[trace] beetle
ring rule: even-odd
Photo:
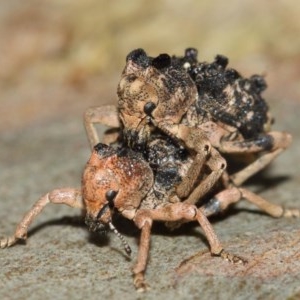
[[[91,231],[104,233],[108,230],[112,231],[121,239],[127,254],[131,255],[131,248],[113,224],[113,214],[117,213],[134,222],[141,232],[137,261],[133,269],[134,285],[138,291],[145,291],[148,287],[144,277],[149,253],[151,228],[154,221],[172,222],[177,221],[197,221],[202,228],[207,238],[212,255],[221,257],[235,263],[245,263],[246,260],[225,251],[205,214],[209,210],[200,208],[192,204],[185,203],[170,196],[176,182],[183,176],[187,169],[185,165],[192,163],[188,157],[176,156],[177,149],[171,143],[167,143],[168,153],[158,154],[156,145],[161,145],[165,140],[156,140],[149,151],[154,151],[151,155],[153,165],[159,160],[175,158],[162,163],[168,168],[156,169],[155,173],[149,164],[140,153],[124,147],[114,148],[105,144],[100,143],[95,146],[90,158],[83,172],[81,189],[68,188],[56,189],[40,198],[26,214],[18,225],[13,235],[0,240],[0,248],[5,248],[13,245],[19,240],[26,240],[29,226],[42,211],[48,203],[63,204],[80,209],[86,214],[85,221]],[[172,176],[175,167],[179,177]],[[165,178],[168,173],[169,177]]]
[[[14,234],[0,240],[0,248],[9,247],[21,239],[26,239],[29,226],[48,203],[66,204],[84,211],[86,215],[86,223],[92,231],[103,232],[111,230],[121,239],[127,254],[131,253],[130,247],[113,223],[112,218],[116,212],[133,221],[141,231],[137,262],[133,269],[135,287],[142,292],[148,287],[144,277],[149,252],[151,227],[154,220],[175,224],[197,220],[207,237],[212,255],[220,256],[232,262],[245,263],[245,260],[224,250],[207,217],[220,212],[242,199],[246,199],[273,217],[299,217],[300,213],[298,209],[285,209],[279,205],[273,204],[246,189],[239,187],[247,178],[265,166],[289,145],[291,138],[289,134],[282,132],[270,132],[267,127],[270,122],[265,101],[259,97],[263,85],[260,78],[242,79],[232,72],[236,81],[227,83],[226,59],[218,57],[214,63],[202,65],[196,61],[194,50],[188,49],[184,57],[173,58],[166,54],[154,58],[148,57],[143,50],[139,49],[130,53],[118,89],[119,101],[118,108],[107,106],[88,110],[85,115],[85,124],[93,151],[84,171],[81,189],[57,189],[40,198],[18,225]],[[231,101],[238,117],[229,123],[224,107],[215,112],[199,105],[201,93],[201,79],[197,74],[211,74],[209,70],[214,68],[220,69],[222,81],[226,81],[226,94],[222,88],[218,99],[219,83],[207,90],[215,89],[215,98],[207,97],[218,104],[222,96],[230,95],[230,88],[243,95],[248,92],[254,106],[259,102],[261,123],[248,111],[245,123],[239,122],[240,115],[238,101]],[[221,154],[228,153],[257,153],[262,154],[238,173],[229,176],[226,167],[226,161]],[[109,144],[117,142],[118,148],[98,143],[98,136],[94,125],[98,122],[116,128],[104,137]]]
[[[292,138],[288,132],[271,131],[272,118],[269,112],[268,105],[260,95],[266,87],[265,79],[258,75],[253,75],[249,79],[241,76],[236,70],[227,68],[228,58],[218,54],[212,63],[198,62],[196,48],[187,48],[183,57],[170,56],[165,53],[153,58],[147,55],[143,49],[137,49],[132,51],[127,55],[126,62],[118,88],[118,103],[117,108],[111,105],[91,108],[85,112],[85,126],[91,147],[99,141],[94,124],[100,123],[119,130],[109,131],[105,141],[112,144],[118,137],[122,139],[126,146],[142,152],[151,134],[157,130],[166,134],[194,154],[194,160],[187,177],[177,188],[177,195],[183,199],[189,195],[197,177],[206,163],[212,172],[206,182],[202,184],[202,196],[208,193],[224,173],[229,160],[225,160],[224,156],[229,154],[232,158],[244,156],[248,162],[242,169],[227,177],[228,185],[241,186],[247,179],[264,168],[291,144]]]
[[[10,247],[19,240],[26,240],[29,226],[42,211],[47,204],[64,204],[74,208],[81,209],[85,215],[85,221],[91,231],[105,233],[109,230],[113,231],[121,240],[127,254],[131,255],[131,248],[124,238],[119,232],[113,223],[113,215],[117,213],[125,218],[132,220],[141,231],[137,260],[133,269],[134,285],[138,291],[145,291],[149,287],[145,279],[145,274],[150,248],[151,227],[154,221],[167,222],[168,226],[182,222],[197,221],[203,230],[210,247],[210,251],[213,256],[219,256],[234,263],[247,263],[246,259],[232,254],[224,250],[220,241],[207,217],[217,214],[223,211],[230,205],[235,203],[244,198],[252,203],[268,214],[274,217],[300,216],[299,209],[283,209],[280,205],[273,204],[246,189],[232,186],[227,188],[220,179],[218,190],[211,191],[212,197],[200,199],[198,187],[207,174],[201,173],[190,196],[198,199],[198,206],[194,205],[192,201],[183,201],[175,194],[175,187],[185,178],[193,159],[188,152],[184,151],[169,138],[164,136],[157,135],[152,137],[146,150],[150,161],[146,161],[142,154],[122,145],[117,148],[100,143],[95,146],[83,172],[81,189],[68,188],[56,189],[40,198],[26,214],[18,225],[13,235],[0,240],[0,248]]]

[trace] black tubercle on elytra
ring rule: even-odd
[[[157,69],[161,69],[169,67],[171,64],[171,57],[167,54],[160,54],[160,55],[153,59],[151,63],[151,65]]]
[[[267,84],[265,80],[262,76],[258,75],[252,75],[250,78],[250,80],[257,93],[261,93],[263,91],[267,88]]]
[[[228,64],[229,61],[227,57],[223,55],[217,55],[215,58],[214,63],[215,61],[215,65],[216,64],[224,69],[225,69]]]
[[[185,58],[195,60],[197,60],[198,50],[194,48],[187,48],[185,51]]]
[[[143,49],[139,48],[132,51],[128,54],[126,58],[126,62],[128,62],[130,60],[137,64],[138,65],[144,68],[146,68],[148,67],[150,62],[150,58],[148,57],[146,53]]]
[[[241,77],[239,73],[234,69],[228,69],[225,71],[225,75],[224,73],[226,80],[229,82],[227,83],[232,83],[237,79]]]

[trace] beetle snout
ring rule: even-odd
[[[85,223],[88,227],[90,232],[97,232],[101,234],[106,234],[109,228],[108,222],[107,224],[103,223],[98,220],[94,218],[89,215],[87,215],[85,219]]]
[[[88,213],[85,218],[85,222],[87,226],[88,226],[90,231],[103,233],[105,234],[109,228],[109,224],[111,221],[111,214],[108,202],[107,204],[104,204],[96,214]]]
[[[88,227],[90,231],[94,232],[98,232],[102,234],[106,234],[109,227],[108,228],[108,224],[105,224],[100,222],[96,219],[95,219],[89,215],[86,215],[85,222],[85,223]]]

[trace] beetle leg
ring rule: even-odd
[[[271,132],[259,136],[256,140],[234,141],[222,141],[221,144],[220,151],[223,153],[258,153],[264,151],[268,151],[263,154],[256,160],[238,172],[230,176],[231,180],[236,186],[240,186],[244,182],[253,175],[263,169],[291,144],[292,139],[291,135],[285,132]]]
[[[144,217],[140,217],[140,222],[142,221],[142,225],[140,224],[137,226],[141,228],[141,234],[139,247],[138,254],[137,262],[133,269],[134,279],[134,284],[138,292],[143,292],[149,289],[149,285],[145,282],[144,275],[146,268],[148,258],[149,254],[151,234],[152,220],[146,217],[144,221]]]
[[[100,142],[99,137],[97,131],[95,127],[95,122],[109,127],[115,128],[119,128],[120,124],[117,109],[114,105],[106,105],[104,106],[96,107],[92,107],[87,109],[84,115],[84,123],[91,149]],[[104,138],[104,143],[112,143],[116,141],[118,134],[114,133],[111,135],[109,130]]]
[[[180,184],[176,188],[176,195],[180,198],[186,198],[187,203],[194,204],[211,189],[221,176],[226,166],[226,162],[219,153],[219,152],[212,147],[205,133],[200,129],[191,127],[181,124],[174,125],[168,124],[163,125],[154,122],[154,125],[163,131],[169,136],[180,141],[192,152],[196,152],[193,162],[188,171],[187,174]],[[194,187],[205,164],[210,168],[211,172],[194,190]]]
[[[233,187],[224,190],[218,193],[200,208],[203,213],[207,216],[215,215],[225,210],[228,206],[233,204],[241,200],[242,196],[242,195],[239,189],[235,187]]]
[[[258,195],[248,190],[243,188],[239,188],[243,198],[244,198],[258,207],[263,211],[270,215],[271,216],[276,218],[283,217],[299,217],[300,215],[300,210],[298,209],[287,209],[279,205],[271,203]]]
[[[31,224],[37,216],[41,213],[44,208],[48,203],[61,204],[65,204],[71,207],[75,208],[84,209],[84,205],[82,200],[81,191],[77,189],[67,188],[63,189],[56,189],[40,198],[27,213],[23,218],[21,222],[17,226],[14,235],[4,238],[0,240],[0,248],[4,248],[9,247],[16,243],[19,240],[26,240],[27,236],[28,229]]]
[[[224,158],[220,155],[218,151],[213,148],[212,148],[210,157],[209,158],[206,163],[208,167],[209,167],[211,171],[208,176],[204,179],[203,180],[201,179],[199,183],[190,194],[188,198],[184,201],[185,203],[196,204],[205,194],[209,192],[220,178],[222,174],[226,168],[226,162]]]
[[[286,209],[279,205],[271,203],[258,195],[246,189],[242,188],[233,187],[222,191],[216,195],[207,203],[200,208],[206,216],[209,216],[224,211],[228,206],[233,204],[243,199],[248,201],[256,206],[269,215],[276,218],[283,217],[300,217],[300,209]]]
[[[235,263],[244,263],[245,260],[237,256],[230,254],[224,250],[212,226],[202,211],[202,210],[193,205],[182,202],[178,202],[176,203],[170,203],[160,208],[152,209],[144,209],[138,210],[134,218],[134,221],[137,226],[142,229],[142,233],[140,243],[137,263],[133,270],[134,276],[134,283],[137,288],[143,287],[146,285],[144,279],[144,274],[146,267],[149,252],[150,238],[150,232],[152,221],[176,222],[181,221],[197,221],[202,228],[209,244],[211,253],[214,256],[218,256]]]
[[[205,164],[210,151],[209,147],[203,143],[202,146],[198,145],[198,150],[192,164],[188,170],[187,174],[176,188],[176,195],[180,198],[185,198],[189,195],[193,188],[197,180],[202,169]]]

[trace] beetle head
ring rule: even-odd
[[[129,218],[134,216],[136,210],[147,193],[153,184],[153,173],[149,166],[138,154],[126,149],[115,149],[109,146],[100,143],[94,147],[94,150],[85,168],[82,180],[82,191],[87,211],[86,222],[92,231],[96,231],[105,232],[108,228],[112,229],[112,215],[116,211]]]
[[[153,127],[151,120],[155,120],[156,123],[178,124],[191,104],[194,103],[198,95],[195,84],[185,70],[179,65],[172,63],[172,58],[167,54],[161,54],[154,58],[150,57],[140,48],[129,53],[126,60],[126,64],[118,88],[118,99],[119,115],[124,127],[124,131],[125,139],[136,139],[138,142],[147,140]]]

